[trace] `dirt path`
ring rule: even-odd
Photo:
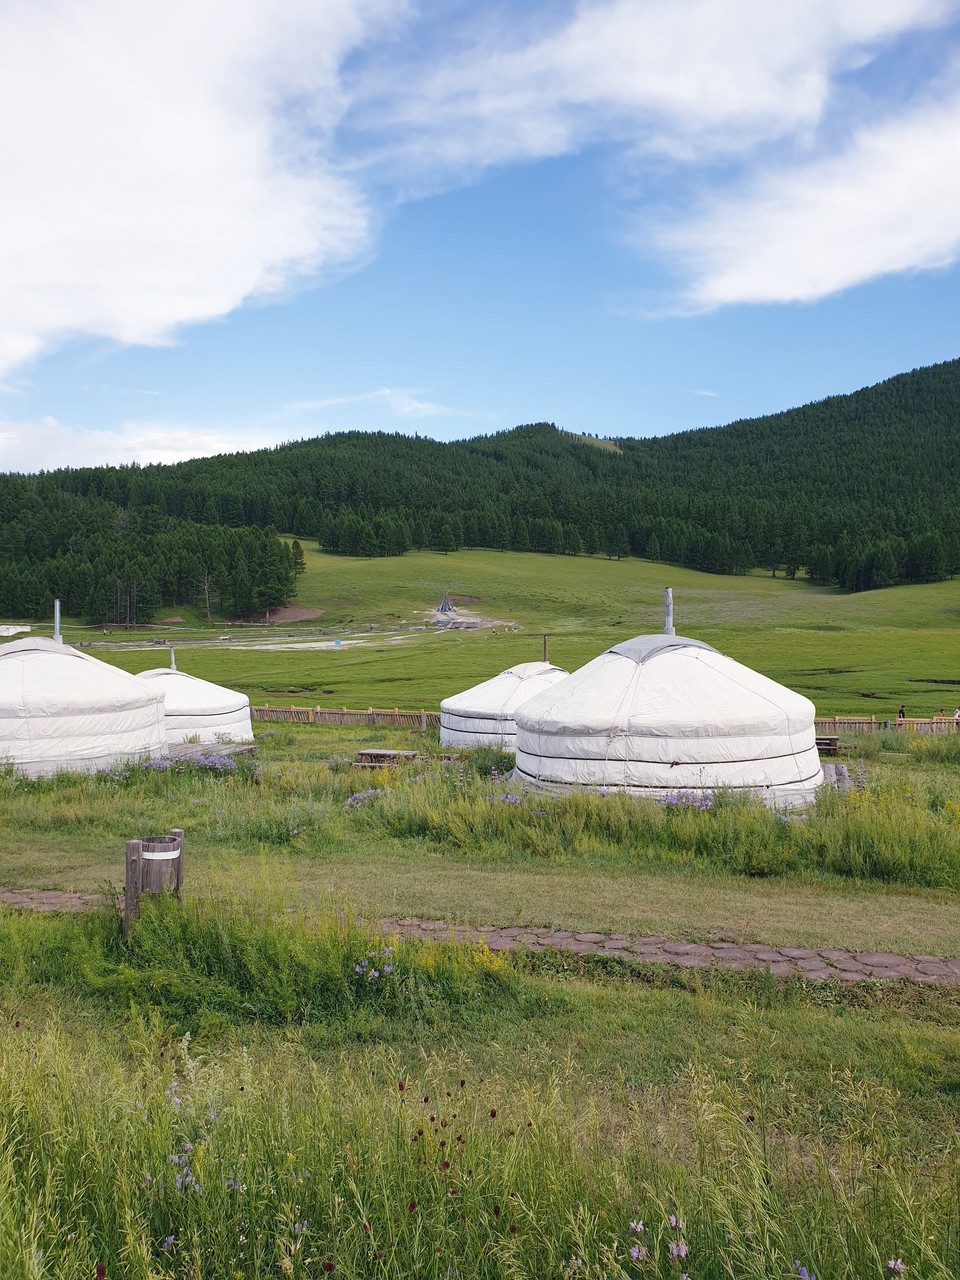
[[[663,937],[564,931],[544,928],[454,925],[441,921],[408,917],[382,919],[379,926],[384,932],[421,940],[482,942],[492,950],[555,950],[583,954],[596,954],[649,963],[686,967],[734,970],[768,970],[778,977],[802,976],[814,980],[906,979],[935,984],[960,985],[960,958],[846,951],[718,942],[705,944],[672,941]],[[75,912],[89,909],[103,902],[101,895],[90,893],[67,893],[55,890],[0,890],[0,903],[21,910]]]

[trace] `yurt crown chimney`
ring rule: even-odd
[[[664,634],[671,636],[675,636],[675,631],[673,619],[673,603],[672,588],[666,587],[664,590],[664,607],[665,611],[664,622]]]
[[[176,663],[175,652],[173,646],[169,646],[170,665],[170,669],[176,672],[177,668]]]
[[[53,639],[58,643],[63,644],[61,630],[61,603],[59,599],[54,599],[54,626]]]

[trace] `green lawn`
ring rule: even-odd
[[[911,715],[932,715],[943,705],[950,714],[960,695],[960,668],[956,655],[956,630],[960,615],[960,583],[952,581],[852,595],[756,573],[746,577],[721,577],[644,561],[472,551],[451,554],[411,553],[401,558],[357,560],[325,555],[306,545],[307,573],[300,579],[298,605],[324,610],[317,620],[272,628],[160,628],[151,634],[179,639],[178,663],[185,671],[245,689],[256,703],[435,708],[442,698],[517,662],[538,659],[543,649],[538,633],[549,632],[551,660],[573,670],[624,637],[662,629],[662,587],[674,587],[676,631],[708,641],[722,651],[813,698],[821,713],[893,716],[902,701]],[[447,591],[472,598],[467,607],[486,617],[513,621],[520,630],[436,634],[413,631]],[[166,661],[166,652],[97,647],[93,653],[134,672]],[[320,626],[345,639],[340,650],[250,649],[250,643],[286,644],[288,636],[314,640]],[[405,635],[403,640],[368,638],[355,647],[345,642],[372,627]],[[67,638],[106,639],[97,631],[67,629]],[[211,645],[209,638],[229,631],[230,644]],[[198,635],[206,638],[202,647],[189,647]]]
[[[187,876],[192,894],[240,893],[256,900],[271,885],[313,913],[345,903],[370,921],[385,915],[416,915],[477,923],[520,924],[639,934],[662,933],[681,939],[745,941],[931,954],[960,954],[960,782],[954,765],[911,755],[866,763],[870,791],[786,827],[765,813],[673,815],[628,801],[619,809],[531,803],[514,810],[495,801],[504,784],[444,777],[429,759],[404,771],[364,774],[348,765],[360,746],[385,737],[380,729],[259,728],[261,785],[208,776],[147,775],[127,785],[73,777],[35,787],[0,779],[0,885],[90,891],[122,880],[123,842],[133,835],[180,826],[187,831]],[[386,789],[376,804],[351,812],[344,803],[352,791],[369,787]],[[436,750],[435,738],[392,731],[387,740]]]

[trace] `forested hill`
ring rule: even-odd
[[[83,557],[96,530],[115,533],[113,556],[130,528],[186,542],[191,528],[215,550],[201,555],[207,599],[213,582],[226,608],[277,597],[279,567],[272,565],[273,589],[258,594],[258,565],[270,561],[262,544],[239,551],[234,544],[244,526],[288,531],[342,555],[391,555],[426,546],[439,550],[478,546],[568,554],[643,555],[717,572],[742,572],[757,565],[791,574],[801,571],[852,590],[946,577],[960,570],[960,360],[902,375],[861,391],[729,426],[644,440],[622,439],[605,448],[542,423],[453,444],[389,434],[346,433],[255,452],[190,461],[179,465],[54,471],[34,477],[0,477],[0,613],[18,613],[2,574],[41,577],[43,593],[55,587],[49,564]],[[152,594],[165,603],[184,602],[199,571],[187,564],[176,575],[153,573]],[[235,582],[236,555],[243,561],[240,589]]]

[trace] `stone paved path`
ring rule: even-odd
[[[383,927],[410,938],[482,941],[493,950],[542,950],[548,948],[580,954],[597,954],[688,968],[720,968],[730,970],[769,969],[776,977],[802,976],[819,980],[855,981],[867,978],[909,979],[919,982],[960,985],[960,959],[921,955],[915,956],[794,947],[774,947],[762,944],[720,942],[701,944],[671,941],[663,937],[564,931],[541,928],[450,925],[441,921],[407,918],[383,920]]]
[[[671,941],[663,937],[566,931],[543,928],[451,925],[443,921],[407,917],[383,919],[379,926],[386,932],[424,940],[482,941],[493,950],[554,950],[583,954],[597,954],[644,962],[684,967],[735,970],[768,970],[778,977],[801,976],[811,979],[850,982],[865,979],[902,979],[935,984],[960,985],[960,958],[791,947],[774,947],[762,944],[717,942],[701,944]],[[101,895],[68,893],[52,890],[0,890],[0,903],[21,909],[45,911],[82,911],[102,902]]]

